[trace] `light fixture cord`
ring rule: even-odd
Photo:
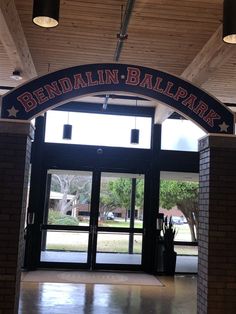
[[[69,124],[69,113],[68,111],[67,120],[67,124]]]

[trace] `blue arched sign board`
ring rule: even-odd
[[[48,110],[66,102],[76,97],[80,97],[93,94],[115,92],[125,92],[137,94],[161,102],[194,121],[208,133],[223,133],[234,134],[234,117],[233,113],[219,101],[199,88],[180,78],[154,69],[134,65],[120,64],[91,64],[73,67],[57,71],[35,79],[15,89],[2,97],[1,116],[2,119],[29,120]]]

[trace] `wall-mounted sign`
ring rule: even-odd
[[[222,103],[199,88],[177,77],[170,74],[149,68],[134,65],[120,64],[89,64],[61,70],[35,79],[13,90],[4,96],[2,98],[1,118],[7,119],[30,120],[48,110],[56,107],[74,98],[98,93],[121,92],[127,92],[136,94],[162,102],[195,122],[200,126],[208,133],[225,133],[234,134],[234,116],[232,112],[225,107]]]

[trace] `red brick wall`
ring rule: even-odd
[[[199,249],[198,289],[198,313],[217,314],[231,314],[236,313],[236,137],[232,136],[210,136],[200,141],[199,145],[200,149],[200,194],[199,233],[198,237]]]
[[[18,313],[19,288],[20,284],[20,269],[22,265],[22,261],[24,250],[23,230],[24,228],[26,202],[29,167],[31,143],[29,133],[33,134],[29,124],[25,124],[4,122],[0,122],[0,313],[9,314]]]

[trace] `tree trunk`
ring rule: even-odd
[[[192,220],[193,219],[187,219],[188,222],[191,235],[191,240],[192,242],[196,242],[196,237],[194,228],[194,224]]]
[[[196,238],[198,238],[198,227],[199,217],[199,213],[198,209],[194,211],[195,220],[196,234]]]
[[[178,209],[182,211],[182,212],[186,218],[189,226],[191,237],[191,241],[196,243],[197,239],[196,233],[194,227],[195,225],[197,231],[197,224],[198,214],[196,214],[197,208],[196,209],[196,205],[193,201],[192,204],[188,199],[185,204],[185,202],[178,203],[177,205]]]

